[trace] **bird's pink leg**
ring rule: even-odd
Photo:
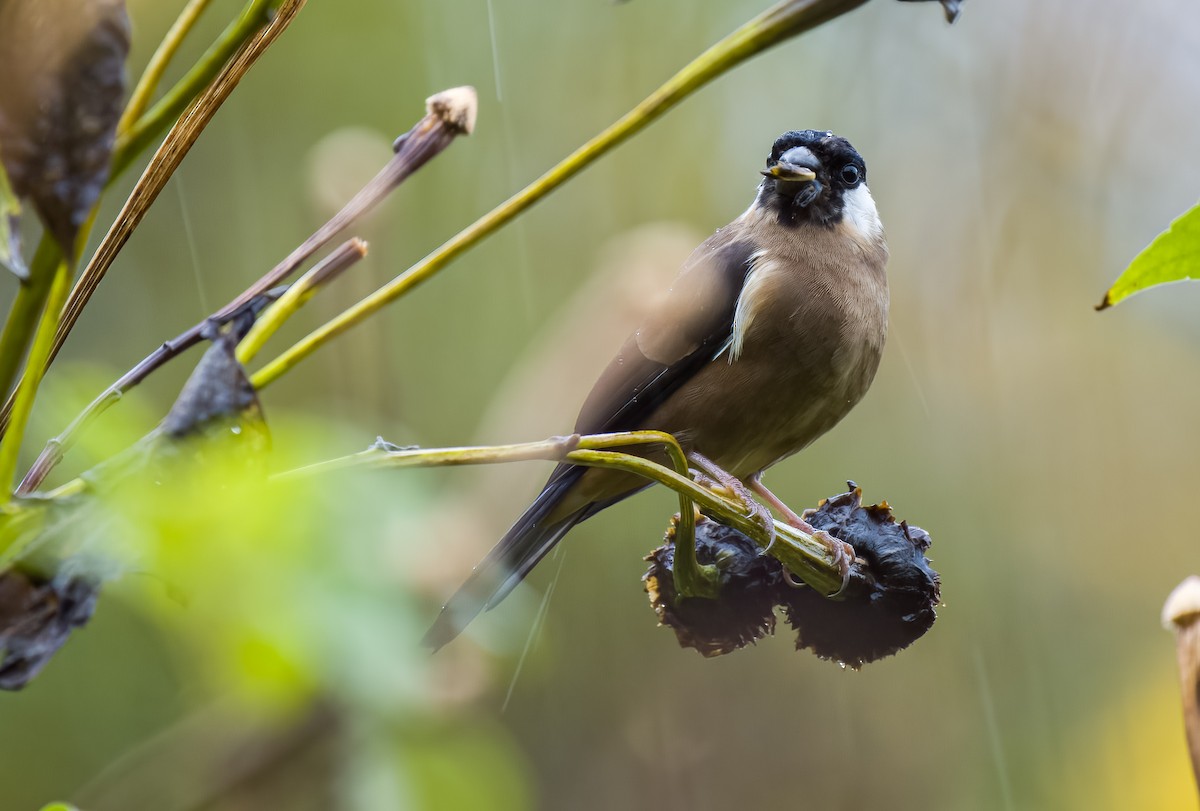
[[[853,547],[831,536],[826,532],[817,530],[791,509],[762,483],[760,473],[748,478],[746,485],[757,494],[779,513],[789,525],[823,542],[830,551],[833,561],[837,565],[842,578],[841,588],[832,596],[836,596],[844,592],[850,580],[851,566],[856,557]]]

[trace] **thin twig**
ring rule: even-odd
[[[255,36],[244,42],[234,56],[175,123],[149,163],[73,289],[62,323],[55,339],[53,359],[115,259],[203,131],[249,70],[286,29],[305,4],[305,0],[286,0],[270,23]]]
[[[368,247],[366,242],[356,237],[344,243],[295,282],[257,318],[247,334],[238,344],[236,352],[238,362],[244,365],[250,362],[270,337],[311,298],[315,292],[366,256]]]
[[[452,260],[483,240],[616,146],[622,143],[704,85],[747,59],[776,44],[860,6],[868,0],[785,0],[754,18],[699,56],[613,125],[597,135],[548,172],[458,234],[414,266],[297,342],[252,377],[256,389],[269,385],[317,349],[433,276]]]
[[[271,270],[219,311],[159,347],[99,395],[56,437],[50,440],[21,485],[21,493],[29,493],[36,489],[63,457],[80,431],[157,368],[199,342],[206,325],[213,321],[224,322],[260,295],[285,280],[309,258],[379,202],[422,166],[446,148],[459,135],[470,133],[475,121],[476,97],[473,88],[463,87],[445,91],[427,99],[427,114],[411,131],[397,141],[396,152],[383,169],[336,214]]]
[[[147,64],[126,106],[118,125],[118,131],[123,132],[128,131],[145,112],[169,64],[186,38],[212,0],[189,0],[176,20],[160,42],[155,52]]]

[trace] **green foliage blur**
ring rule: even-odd
[[[1157,626],[1160,601],[1197,563],[1190,497],[1200,483],[1192,426],[1200,399],[1200,288],[1142,297],[1100,317],[1091,311],[1097,294],[1177,212],[1194,202],[1200,175],[1179,159],[1199,140],[1198,10],[1185,0],[1143,5],[1114,0],[969,2],[951,29],[936,6],[878,0],[725,76],[386,312],[322,350],[262,396],[272,440],[267,472],[221,455],[107,491],[77,540],[119,558],[93,618],[25,691],[0,697],[0,809],[34,809],[61,799],[83,809],[699,808],[1086,809],[1179,808],[1195,802],[1178,709],[1171,637]],[[718,660],[703,660],[655,624],[638,579],[675,506],[671,493],[652,491],[583,525],[516,593],[433,658],[417,642],[438,607],[535,493],[549,466],[350,473],[278,483],[265,474],[364,449],[375,437],[430,446],[533,440],[566,431],[593,379],[693,246],[749,205],[767,147],[782,130],[826,127],[848,137],[863,154],[891,244],[892,328],[881,372],[866,400],[835,431],[770,473],[770,485],[798,509],[840,490],[848,477],[932,534],[945,603],[930,634],[899,656],[853,673],[794,651],[786,634]],[[45,382],[25,461],[103,387],[158,344],[223,304],[303,239],[388,158],[390,141],[421,116],[423,98],[450,85],[475,84],[482,98],[477,130],[421,171],[359,229],[372,254],[316,299],[265,349],[262,360],[410,265],[631,107],[694,55],[762,8],[764,2],[459,0],[311,2],[232,96],[122,254]],[[58,483],[132,445],[166,413],[199,352],[160,371],[95,424],[50,484]],[[132,0],[135,76],[180,4]],[[239,5],[218,0],[177,63],[186,66]],[[110,221],[134,177],[112,189],[98,221]],[[0,302],[6,309],[16,282],[3,278]]]

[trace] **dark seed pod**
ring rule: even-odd
[[[798,631],[797,649],[807,648],[823,658],[831,658],[855,669],[901,650],[923,635],[933,624],[940,599],[940,577],[929,566],[924,554],[932,542],[927,532],[896,519],[887,503],[863,507],[860,489],[848,481],[849,491],[821,502],[817,510],[807,510],[803,517],[816,529],[823,530],[854,547],[856,556],[865,560],[874,579],[867,589],[857,589],[841,600],[829,600],[807,588],[784,587],[779,594],[788,622]]]
[[[661,624],[674,629],[680,646],[694,648],[707,658],[729,653],[774,632],[776,595],[782,583],[782,566],[772,558],[760,554],[758,546],[742,533],[702,517],[696,527],[697,558],[701,564],[715,564],[719,570],[719,598],[711,599],[701,597],[678,599],[675,591],[673,571],[675,531],[679,516],[673,518],[664,544],[645,558],[652,565],[642,580]]]
[[[720,571],[718,597],[678,599],[674,587],[673,570],[677,516],[673,518],[665,544],[646,558],[652,565],[643,580],[660,623],[673,629],[681,646],[695,648],[708,658],[731,652],[775,632],[774,606],[782,606],[788,621],[798,633],[796,647],[855,668],[900,651],[924,634],[933,624],[940,599],[940,580],[923,555],[932,542],[926,531],[895,519],[887,503],[863,507],[860,489],[850,481],[850,491],[825,500],[803,515],[808,522],[854,547],[857,559],[847,592],[838,599],[829,599],[807,587],[791,585],[780,562],[762,553],[754,542],[736,530],[703,518],[696,527],[696,555],[701,564],[715,563]]]
[[[32,680],[65,642],[73,629],[83,625],[89,620],[94,610],[98,588],[95,583],[83,577],[59,576],[49,579],[19,570],[11,569],[0,574],[0,689],[18,690]]]

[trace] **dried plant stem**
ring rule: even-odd
[[[270,24],[258,31],[256,35],[241,43],[237,51],[212,81],[177,120],[149,163],[73,289],[56,337],[51,361],[61,348],[71,330],[118,254],[206,127],[249,70],[283,32],[303,7],[306,0],[285,0]]]
[[[180,47],[203,13],[210,4],[212,0],[189,0],[174,23],[164,36],[148,63],[131,95],[118,125],[118,130],[122,132],[128,131],[145,112],[168,66]]]
[[[1183,720],[1195,778],[1200,786],[1200,679],[1200,577],[1190,576],[1172,591],[1163,607],[1163,624],[1176,633],[1177,658],[1180,674]]]
[[[625,141],[701,87],[747,59],[787,39],[862,5],[867,0],[785,0],[759,15],[703,53],[623,117],[575,151],[547,173],[466,228],[413,267],[297,342],[253,376],[253,384],[259,388],[269,385],[325,343],[359,323],[437,273],[459,255],[483,240],[616,146]]]

